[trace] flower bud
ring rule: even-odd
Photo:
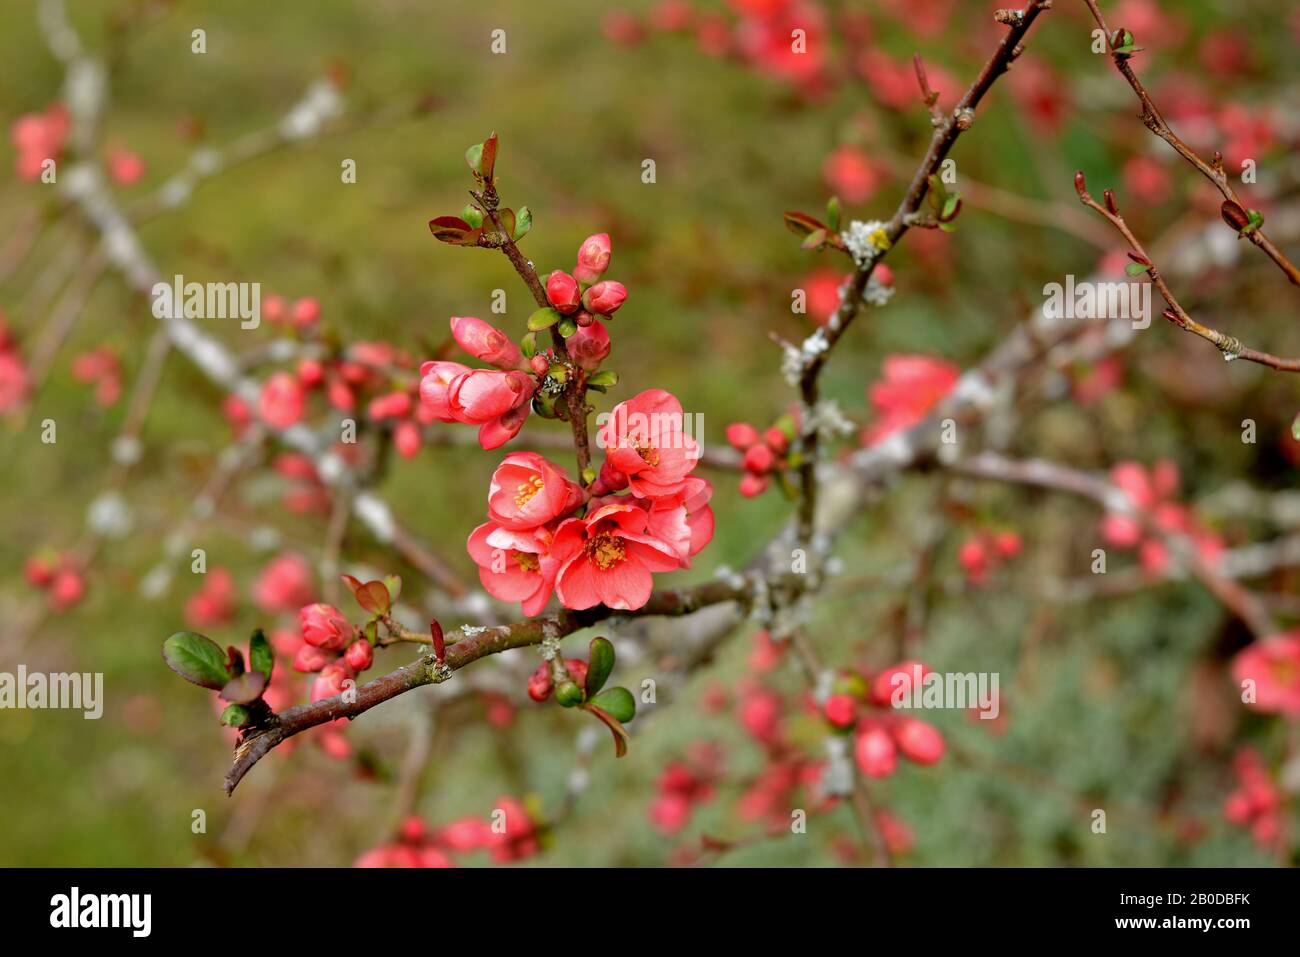
[[[587,310],[596,315],[611,316],[620,308],[627,296],[627,290],[621,283],[614,281],[601,281],[588,288],[582,297],[582,304]]]
[[[302,607],[299,613],[301,629],[304,640],[310,645],[329,651],[341,651],[352,638],[353,629],[337,608],[324,603],[314,603]]]
[[[788,448],[789,440],[785,432],[779,427],[773,426],[764,431],[763,440],[770,449],[778,456],[784,455]]]
[[[347,647],[343,657],[346,664],[358,673],[367,670],[373,663],[374,652],[373,647],[367,639],[361,638],[354,641]]]
[[[543,661],[528,679],[527,692],[532,701],[541,702],[547,699],[553,691],[553,681],[549,662]]]
[[[589,372],[595,371],[611,351],[611,341],[607,330],[601,321],[593,321],[589,325],[579,328],[565,340],[568,351],[572,359],[583,369]]]
[[[909,759],[919,764],[933,764],[941,758],[945,749],[945,742],[939,731],[930,724],[915,718],[903,717],[893,729],[893,736],[899,750]]]
[[[294,376],[286,372],[278,372],[269,377],[264,385],[259,398],[259,413],[266,423],[277,429],[287,428],[298,422],[302,417],[305,405],[305,397],[301,386]]]
[[[539,375],[545,375],[549,368],[549,361],[545,356],[539,355],[534,355],[530,361],[530,366],[533,372]]]
[[[852,696],[845,694],[836,694],[830,696],[826,701],[824,707],[824,713],[827,720],[836,727],[845,728],[853,725],[855,714],[855,705]]]
[[[727,442],[738,450],[744,451],[757,443],[760,439],[759,433],[755,427],[747,423],[737,422],[727,426],[726,431]]]
[[[577,311],[580,304],[581,296],[577,280],[571,275],[561,270],[555,270],[548,277],[546,283],[546,292],[548,300],[560,314],[569,315]]]
[[[301,328],[310,325],[318,320],[321,312],[320,302],[315,297],[304,297],[294,303],[290,313],[290,318],[293,324]]]
[[[775,462],[775,457],[771,449],[765,444],[760,443],[750,446],[746,451],[744,457],[744,467],[748,472],[763,475],[771,471]]]
[[[522,363],[522,354],[518,346],[505,333],[486,322],[474,317],[451,317],[450,324],[452,333],[460,347],[475,358],[501,369],[509,370],[518,368]]]
[[[318,672],[333,660],[332,656],[320,648],[305,643],[298,650],[294,657],[293,664],[294,670],[305,673]]]
[[[320,360],[309,358],[301,360],[297,368],[297,375],[299,383],[305,388],[313,388],[321,384],[325,376],[324,367]]]
[[[577,263],[572,275],[579,283],[588,284],[596,282],[608,267],[611,255],[611,242],[607,233],[590,235],[580,246],[577,257]]]
[[[580,686],[585,686],[587,671],[587,662],[580,659],[566,659],[564,662],[565,668],[571,679]]]
[[[747,472],[742,478],[739,487],[740,495],[749,498],[756,497],[766,491],[770,481],[766,475],[762,475],[751,472]]]
[[[341,694],[344,690],[344,683],[353,679],[355,675],[346,663],[334,662],[324,667],[313,683],[310,696],[313,703],[320,700]]]
[[[869,778],[886,778],[895,771],[897,760],[895,743],[884,729],[877,725],[871,725],[858,734],[855,745],[855,758],[861,772]]]
[[[572,707],[582,702],[583,692],[579,685],[572,681],[565,681],[560,683],[556,689],[555,695],[558,703],[565,707]]]

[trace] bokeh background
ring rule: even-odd
[[[422,358],[446,340],[448,315],[490,315],[492,290],[507,290],[506,328],[521,331],[531,303],[503,256],[436,244],[425,223],[466,202],[465,146],[498,132],[503,195],[536,216],[523,248],[544,269],[566,266],[587,233],[611,233],[616,276],[632,293],[612,327],[619,396],[665,386],[703,415],[711,442],[735,419],[766,425],[791,407],[771,333],[796,340],[811,323],[790,311],[791,291],[845,265],[803,249],[781,222],[785,209],[819,210],[837,190],[854,218],[889,218],[930,135],[907,60],[919,49],[946,104],[973,75],[999,36],[988,2],[802,3],[818,69],[792,65],[744,34],[761,4],[693,2],[687,25],[653,2],[211,2],[143,3],[78,0],[71,15],[86,44],[110,57],[112,96],[101,139],[144,159],[144,177],[117,190],[125,203],[146,199],[196,149],[272,125],[322,75],[342,82],[347,111],[316,138],[270,152],[204,183],[185,207],[144,223],[139,234],[165,273],[262,283],[263,291],[320,298],[324,325],[343,341],[386,340]],[[101,407],[71,370],[75,355],[109,346],[130,389],[155,320],[112,274],[97,283],[30,401],[0,422],[0,669],[103,671],[105,717],[53,711],[0,712],[0,863],[8,865],[344,865],[389,836],[404,809],[436,823],[490,812],[500,794],[527,798],[546,815],[562,803],[582,716],[528,703],[518,685],[500,701],[470,697],[428,719],[432,700],[452,687],[420,690],[367,715],[348,730],[353,756],[337,762],[308,744],[264,761],[230,800],[220,790],[230,751],[206,694],[174,678],[158,657],[162,638],[184,626],[191,546],[234,575],[238,613],[212,637],[238,645],[267,620],[248,596],[255,575],[282,549],[319,557],[326,520],[283,509],[284,482],[265,468],[243,474],[177,558],[162,549],[231,440],[220,393],[178,354],[169,359],[143,429],[144,457],[124,489],[132,530],[96,550],[83,600],[66,613],[45,613],[22,568],[39,548],[72,548],[103,484],[128,402]],[[876,668],[913,653],[937,669],[1001,673],[1003,721],[936,714],[951,750],[935,768],[903,767],[874,794],[913,834],[900,862],[918,865],[1193,865],[1286,862],[1295,851],[1263,849],[1221,817],[1235,750],[1250,742],[1277,768],[1291,751],[1285,722],[1241,708],[1225,665],[1251,636],[1192,581],[1080,602],[1057,601],[1050,584],[1085,577],[1099,517],[1086,502],[923,474],[892,482],[842,539],[845,585],[816,606],[809,631],[830,662]],[[1134,229],[1150,239],[1215,223],[1218,195],[1140,126],[1128,88],[1091,46],[1084,4],[1059,0],[954,153],[967,203],[954,234],[914,231],[891,257],[898,294],[845,337],[824,385],[858,423],[872,420],[865,392],[889,354],[930,354],[964,367],[978,360],[1036,307],[1043,284],[1089,273],[1122,248],[1074,200],[1073,171],[1117,188]],[[1287,515],[1242,507],[1245,486],[1285,497],[1294,486],[1294,380],[1223,359],[1205,343],[1158,324],[1100,366],[1053,372],[1018,404],[1009,449],[1090,469],[1167,457],[1180,465],[1183,495],[1230,545],[1284,533]],[[591,758],[591,783],[536,863],[651,865],[690,859],[705,835],[738,845],[703,857],[707,863],[829,865],[851,860],[855,826],[847,806],[816,816],[808,834],[767,840],[739,806],[764,757],[734,717],[750,675],[751,627],[737,634],[635,732],[631,754],[617,763],[602,737]],[[1125,2],[1103,6],[1139,36],[1142,74],[1171,99],[1170,118],[1259,162],[1258,204],[1281,223],[1297,199],[1297,20],[1284,2]],[[409,529],[472,579],[464,544],[498,455],[440,446],[387,464],[376,486]],[[1192,311],[1280,355],[1300,351],[1293,291],[1261,255],[1211,262],[1179,287]],[[89,240],[45,186],[11,176],[9,144],[0,148],[0,241],[39,209],[51,220],[0,296],[20,349],[42,340],[52,307],[42,288],[62,251]],[[39,36],[34,4],[11,0],[0,11],[0,120],[43,109],[59,97],[64,73]],[[680,582],[743,564],[791,512],[777,492],[742,500],[734,474],[715,474],[717,538]],[[717,787],[680,832],[664,837],[648,816],[660,772],[702,740],[721,750]],[[973,528],[1016,529],[1026,550],[981,588],[963,580],[956,551]],[[791,663],[764,680],[789,694],[788,735],[816,753],[822,725],[799,704],[803,678]],[[416,601],[431,585],[352,524],[343,560],[403,574]],[[415,794],[394,795],[413,733],[431,733],[433,756]],[[915,582],[896,573],[925,548],[935,563],[917,625]],[[239,353],[253,352],[278,333],[206,326]],[[175,563],[164,595],[142,597],[141,580],[162,560]],[[1295,576],[1279,573],[1264,590],[1294,596]],[[1108,809],[1108,835],[1090,833],[1093,807]],[[388,671],[410,654],[384,650],[375,668]],[[58,422],[57,444],[39,442],[44,418]],[[506,30],[507,53],[490,53],[491,30]],[[1241,442],[1242,419],[1258,422],[1258,443]],[[356,160],[357,183],[340,183],[342,160]],[[195,28],[207,31],[207,54],[190,53]],[[206,810],[207,833],[191,833],[193,810]],[[656,160],[656,183],[641,182],[643,159]]]

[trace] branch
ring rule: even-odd
[[[733,581],[713,581],[688,589],[669,590],[653,594],[646,605],[634,612],[621,612],[602,606],[580,611],[569,610],[493,628],[463,630],[466,637],[448,646],[445,661],[440,665],[431,653],[357,688],[347,703],[342,694],[288,709],[272,717],[263,725],[245,730],[236,749],[233,763],[225,779],[225,791],[230,794],[255,763],[281,742],[308,729],[345,717],[352,718],[407,691],[448,680],[455,672],[479,659],[505,651],[558,639],[616,615],[635,617],[688,615],[707,607],[729,602],[748,602],[756,588],[752,579]]]
[[[1105,206],[1097,203],[1087,190],[1083,172],[1078,172],[1075,178],[1075,187],[1081,201],[1108,221],[1119,231],[1136,255],[1131,257],[1146,269],[1147,276],[1169,306],[1162,315],[1177,326],[1210,342],[1220,350],[1228,361],[1239,358],[1258,363],[1280,371],[1293,372],[1300,371],[1300,359],[1286,359],[1245,346],[1240,340],[1197,322],[1180,305],[1160,273],[1156,265],[1128,226],[1120,213],[1112,190],[1104,191]]]
[[[804,459],[800,467],[801,499],[798,520],[800,540],[806,543],[810,540],[816,507],[816,473],[819,438],[815,427],[809,423],[819,399],[819,376],[832,350],[860,310],[863,293],[876,266],[909,228],[911,218],[920,208],[929,190],[929,178],[938,171],[958,137],[973,124],[975,110],[999,76],[1006,72],[1024,47],[1020,44],[1039,15],[1051,7],[1052,0],[1030,0],[1026,8],[1005,19],[1010,29],[948,118],[932,117],[936,127],[928,150],[916,172],[902,201],[884,229],[887,240],[880,252],[855,269],[840,306],[824,327],[813,335],[819,337],[814,350],[804,349],[805,358],[798,382],[803,412],[801,447]],[[915,64],[924,95],[929,95],[923,67],[917,58]]]
[[[1150,131],[1165,141],[1219,190],[1226,200],[1236,204],[1243,209],[1248,208],[1233,187],[1222,165],[1222,158],[1217,152],[1214,163],[1208,163],[1179,137],[1174,132],[1162,115],[1146,89],[1133,71],[1128,55],[1117,52],[1113,36],[1095,0],[1084,0],[1106,37],[1111,59],[1117,70],[1126,80],[1137,96],[1142,108],[1141,119]],[[1280,268],[1292,284],[1300,285],[1300,271],[1259,228],[1244,234]]]

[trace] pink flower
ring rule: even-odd
[[[529,402],[536,384],[531,376],[521,371],[473,370],[457,363],[434,361],[421,365],[420,397],[427,412],[439,421],[480,425],[479,442],[484,449],[495,449],[518,433],[530,411]]]
[[[1300,717],[1300,630],[1259,639],[1234,656],[1231,668],[1234,679],[1241,688],[1247,680],[1254,683],[1255,701],[1246,703],[1252,710],[1272,714],[1282,714],[1290,718]]]
[[[583,369],[589,372],[594,372],[611,352],[611,343],[609,334],[603,323],[594,319],[588,326],[579,326],[576,332],[565,340],[567,350],[571,358]]]
[[[304,643],[295,653],[293,659],[293,668],[297,671],[306,673],[319,672],[335,658],[320,648]]]
[[[321,312],[320,301],[314,297],[304,297],[295,301],[291,308],[289,316],[292,323],[300,329],[311,325],[319,319]]]
[[[27,396],[29,388],[29,377],[25,366],[15,351],[0,351],[0,413],[7,412],[19,406]]]
[[[581,295],[578,282],[572,275],[561,270],[555,270],[548,276],[546,286],[547,299],[556,310],[565,315],[569,315],[576,312],[581,302]]]
[[[680,567],[680,559],[670,546],[646,533],[650,513],[636,505],[615,501],[595,509],[583,519],[567,519],[557,529],[551,551],[560,567],[556,580],[556,592],[565,608],[580,610],[602,604],[615,609],[632,610],[642,607],[649,599],[652,589],[652,573],[670,571]]]
[[[302,387],[294,376],[286,372],[277,372],[270,377],[264,385],[259,398],[259,414],[266,423],[277,429],[283,429],[292,426],[302,418],[305,406],[305,397]]]
[[[611,242],[608,234],[603,233],[591,235],[585,239],[578,250],[576,266],[571,275],[578,283],[587,284],[595,283],[606,270],[611,258]]]
[[[355,673],[345,663],[335,662],[324,667],[312,684],[310,699],[313,703],[323,699],[333,697],[343,693],[346,683],[355,680]]]
[[[488,593],[503,601],[520,602],[525,615],[534,616],[545,607],[552,594],[559,565],[551,553],[552,536],[548,530],[538,529],[522,532],[504,529],[491,521],[477,527],[468,538],[467,551],[479,567],[480,582]]]
[[[653,389],[644,392],[616,406],[600,430],[597,441],[606,451],[607,464],[625,476],[634,495],[647,498],[673,496],[685,487],[685,479],[699,461],[699,447],[695,440],[683,432],[683,416],[680,402],[665,390]]]
[[[213,568],[207,573],[203,586],[188,599],[185,608],[185,615],[188,625],[197,630],[225,624],[232,618],[236,609],[237,595],[232,574],[226,568]]]
[[[252,591],[254,600],[263,611],[269,614],[296,611],[313,600],[314,591],[310,566],[302,556],[295,554],[284,554],[272,559],[253,584]]]
[[[302,635],[307,644],[328,651],[340,652],[353,638],[354,630],[339,610],[333,606],[322,603],[304,605],[299,611],[300,627]]]
[[[831,190],[847,203],[854,204],[866,202],[875,193],[880,181],[880,176],[863,150],[853,146],[842,146],[833,151],[825,160],[822,167],[822,176]]]
[[[868,777],[875,778],[887,777],[893,773],[897,764],[897,750],[895,742],[883,727],[875,722],[865,722],[857,735],[855,743],[855,758],[861,772]]]
[[[108,160],[109,172],[111,178],[120,185],[129,186],[133,185],[141,179],[145,172],[145,163],[138,154],[124,149],[116,149],[110,153]]]
[[[596,283],[586,290],[582,297],[582,306],[595,315],[611,316],[621,307],[627,296],[626,287],[621,283],[609,280],[605,280]]]
[[[11,139],[18,152],[16,160],[16,172],[20,179],[31,181],[41,177],[45,161],[57,159],[63,151],[64,143],[70,127],[70,118],[66,107],[56,102],[43,113],[31,113],[20,116],[11,127]]]
[[[500,812],[500,816],[494,815],[494,825],[490,829],[490,846],[492,859],[498,863],[523,859],[537,853],[540,849],[536,826],[521,803],[510,797],[498,798],[495,810]],[[500,827],[495,826],[496,820],[500,820]]]
[[[523,359],[520,349],[505,333],[486,322],[474,317],[451,317],[450,324],[453,335],[460,347],[474,357],[499,369],[508,370],[522,367]]]
[[[951,391],[960,376],[960,369],[949,363],[921,355],[894,355],[886,358],[883,365],[884,378],[868,388],[868,397],[877,414],[877,421],[862,433],[864,444],[871,445],[896,432],[917,425]]]
[[[491,480],[488,499],[488,514],[490,519],[503,528],[518,531],[532,530],[573,512],[583,501],[582,489],[567,478],[562,469],[533,451],[508,454],[494,472]]]

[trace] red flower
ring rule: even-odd
[[[269,614],[294,611],[313,600],[312,572],[305,559],[295,554],[284,554],[273,559],[260,574],[251,589],[255,601],[261,609]]]
[[[877,421],[863,432],[863,444],[871,445],[898,431],[912,427],[922,421],[932,408],[950,392],[960,376],[960,369],[949,363],[921,355],[894,355],[886,358],[883,365],[884,378],[868,388],[868,397],[878,416]]]
[[[598,436],[598,443],[606,450],[607,464],[626,476],[633,495],[650,498],[670,496],[683,490],[686,477],[699,461],[699,447],[695,440],[683,432],[684,419],[681,406],[676,398],[664,390],[654,389],[644,392],[616,406],[604,423]]]
[[[582,489],[567,478],[561,469],[534,451],[509,454],[493,473],[488,498],[488,514],[490,519],[503,528],[519,531],[534,529],[573,512],[583,501]]]
[[[560,564],[555,586],[561,602],[567,608],[579,610],[602,604],[615,609],[633,610],[642,607],[649,599],[652,589],[652,573],[670,571],[680,567],[680,559],[671,546],[646,533],[650,513],[634,504],[615,501],[596,508],[583,519],[569,519],[561,524],[555,535],[551,553]]]
[[[559,565],[551,553],[552,534],[546,529],[515,531],[502,528],[493,521],[477,527],[468,538],[467,551],[479,567],[480,581],[489,594],[503,601],[520,602],[525,616],[538,614],[550,599]]]
[[[1246,703],[1248,707],[1263,713],[1282,714],[1291,718],[1300,717],[1300,630],[1258,639],[1236,655],[1232,663],[1232,675],[1240,687],[1247,679],[1254,683],[1255,701]]]

